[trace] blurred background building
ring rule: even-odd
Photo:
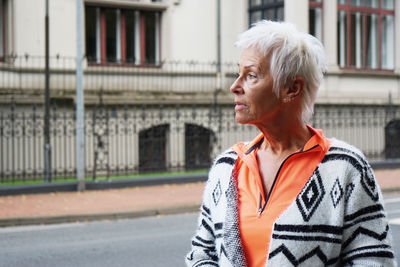
[[[325,130],[327,136],[334,136],[356,145],[372,160],[400,158],[400,109],[400,54],[396,48],[400,47],[400,32],[396,26],[400,25],[400,4],[397,0],[140,0],[83,0],[84,12],[84,85],[86,112],[85,118],[86,148],[85,162],[87,176],[129,175],[144,172],[207,169],[213,157],[237,141],[252,139],[256,132],[252,127],[238,125],[234,122],[233,101],[229,88],[235,77],[239,52],[233,45],[239,34],[261,19],[293,22],[301,30],[312,34],[321,40],[325,47],[328,61],[328,72],[320,89],[312,125]],[[43,159],[45,92],[45,0],[0,0],[0,182],[43,179]],[[77,39],[76,0],[49,0],[50,130],[52,178],[62,178],[75,176],[75,79]]]

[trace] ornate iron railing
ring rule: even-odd
[[[229,105],[161,105],[119,106],[107,106],[100,103],[96,106],[87,106],[85,118],[85,157],[86,175],[96,179],[101,179],[113,176],[130,175],[146,172],[166,172],[199,169],[208,169],[213,158],[219,153],[239,141],[251,140],[257,133],[257,129],[252,126],[237,124],[234,119],[233,107]],[[317,105],[311,124],[318,128],[322,128],[328,137],[335,137],[351,143],[362,150],[370,160],[382,160],[388,158],[400,158],[399,130],[400,108],[396,106],[371,106]],[[36,180],[43,181],[43,106],[0,105],[0,183]],[[75,177],[75,114],[72,106],[58,107],[53,105],[51,111],[51,145],[52,177],[61,179]]]

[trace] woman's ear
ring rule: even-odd
[[[297,77],[291,81],[285,89],[282,96],[284,102],[289,102],[293,100],[298,96],[300,95],[303,90],[305,86],[305,82],[304,78],[300,77]]]
[[[296,96],[300,94],[304,88],[305,86],[305,82],[304,78],[300,77],[296,77],[290,84],[288,90],[288,94],[292,96]]]

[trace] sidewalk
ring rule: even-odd
[[[106,220],[130,218],[191,212],[197,212],[200,206],[204,184],[202,181],[197,183],[177,184],[137,187],[131,188],[78,192],[70,192],[8,196],[0,196],[0,227],[18,225],[42,224],[100,220]],[[392,170],[376,170],[375,173],[379,184],[382,190],[385,194],[397,191],[400,191],[400,169]]]

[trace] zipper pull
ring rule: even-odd
[[[262,212],[262,211],[261,207],[258,211],[258,217],[260,217]]]
[[[262,196],[260,192],[259,201],[259,207],[258,211],[257,216],[260,217],[262,212]]]

